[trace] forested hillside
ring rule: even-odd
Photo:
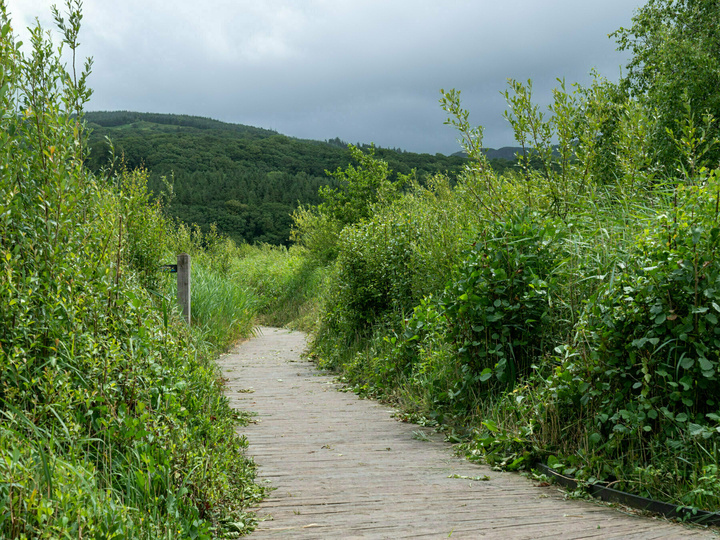
[[[318,187],[334,183],[326,173],[345,166],[352,160],[346,143],[337,139],[324,142],[296,139],[268,130],[196,117],[121,111],[86,113],[86,120],[91,131],[88,164],[95,172],[108,165],[111,154],[105,138],[111,138],[117,159],[122,158],[127,169],[146,167],[149,172],[149,188],[157,194],[168,190],[161,177],[166,176],[173,186],[174,196],[167,207],[169,214],[189,224],[195,223],[206,229],[215,222],[219,231],[237,242],[288,244],[292,211],[300,204],[318,204]],[[415,168],[420,181],[439,172],[458,173],[466,161],[463,157],[423,154],[377,148],[376,156],[388,162],[395,173],[408,174]],[[500,169],[508,166],[506,160],[494,160],[493,165]]]

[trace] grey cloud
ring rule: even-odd
[[[271,128],[292,136],[322,140],[338,136],[352,142],[368,142],[415,151],[452,153],[458,149],[453,131],[443,124],[444,114],[438,106],[439,88],[459,88],[474,123],[484,124],[487,146],[512,145],[512,134],[501,117],[505,102],[500,94],[508,77],[534,80],[538,102],[548,103],[557,76],[587,84],[591,67],[614,80],[624,60],[606,34],[630,22],[633,11],[642,1],[508,0],[504,2],[449,0],[442,3],[428,0],[363,1],[337,0],[269,0],[265,2],[220,0],[196,1],[125,0],[115,4],[100,0],[85,0],[83,53],[96,59],[91,83],[96,91],[89,109],[126,109],[193,114]],[[10,12],[38,16],[49,22],[49,0],[9,0]]]

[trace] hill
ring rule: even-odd
[[[116,156],[121,156],[127,168],[146,167],[150,174],[149,186],[156,195],[167,189],[161,177],[166,177],[172,181],[174,196],[167,208],[169,214],[187,223],[195,223],[206,229],[214,222],[220,231],[238,242],[288,244],[291,212],[300,204],[318,204],[318,187],[334,182],[326,173],[345,166],[351,161],[346,143],[336,138],[323,142],[289,137],[270,130],[198,117],[182,115],[114,111],[85,113],[91,133],[88,165],[96,171],[109,164],[110,152],[106,137],[112,140]],[[420,154],[394,149],[376,148],[376,156],[388,162],[391,170],[405,175],[415,168],[420,180],[440,172],[455,173],[461,169],[465,161],[462,156]],[[499,160],[496,165],[501,168],[507,165]]]

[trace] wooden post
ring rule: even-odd
[[[185,253],[180,253],[177,258],[177,298],[182,310],[183,315],[189,325],[191,321],[191,259],[189,254]]]

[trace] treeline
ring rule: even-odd
[[[96,172],[109,165],[112,155],[106,136],[112,141],[118,167],[121,161],[127,169],[146,168],[149,173],[149,187],[156,196],[173,191],[166,205],[168,214],[188,224],[196,223],[206,231],[214,222],[219,232],[238,242],[288,245],[290,233],[290,215],[299,204],[319,204],[318,191],[322,185],[337,185],[325,171],[334,171],[347,165],[351,160],[347,145],[338,139],[325,142],[296,139],[268,130],[191,116],[118,111],[86,113],[86,117],[91,133],[87,166]],[[423,154],[377,148],[375,156],[387,162],[396,174],[409,174],[414,169],[421,182],[437,173],[457,174],[467,161],[464,157]],[[492,164],[500,170],[509,166],[507,160],[494,160]]]

